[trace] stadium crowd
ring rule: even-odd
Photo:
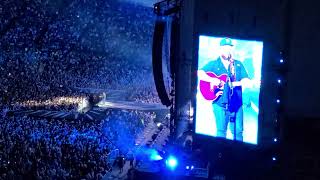
[[[6,13],[4,8],[0,14],[4,22],[0,31],[0,51],[1,85],[0,96],[9,104],[31,100],[40,100],[44,101],[54,97],[79,96],[79,92],[74,92],[73,88],[125,89],[131,92],[127,96],[131,100],[147,103],[159,103],[153,83],[150,52],[152,32],[152,13],[139,6],[133,7],[124,3],[100,1],[93,3],[83,0],[75,0],[63,7],[50,8],[45,2],[35,1],[25,5],[22,1],[13,1],[10,6],[17,7]]]
[[[108,156],[111,150],[118,149],[124,153],[134,148],[134,142],[135,138],[143,129],[143,122],[148,123],[152,123],[152,114],[135,111],[113,110],[108,110],[106,118],[99,122],[73,123],[60,119],[51,119],[35,118],[23,116],[14,116],[12,117],[2,116],[0,122],[0,157],[1,161],[0,176],[5,179],[18,179],[23,177],[33,179],[48,179],[52,178],[67,179],[101,179],[112,167],[109,163]]]
[[[118,148],[124,152],[134,147],[134,138],[142,131],[145,124],[153,122],[153,114],[146,112],[115,110],[108,110],[106,118],[100,122],[81,122],[71,123],[61,119],[49,119],[30,117],[20,115],[10,116],[6,113],[10,110],[17,110],[24,107],[66,111],[74,109],[88,94],[77,91],[76,88],[88,88],[126,90],[128,100],[146,103],[159,103],[153,83],[150,54],[151,40],[153,28],[152,9],[144,7],[128,5],[117,1],[110,1],[98,0],[94,2],[84,0],[62,1],[43,1],[5,0],[0,6],[0,127],[0,179],[101,179],[111,168],[108,157],[112,149]]]

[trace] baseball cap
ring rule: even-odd
[[[234,46],[231,39],[229,38],[223,38],[220,42],[220,46],[226,46],[224,45]]]

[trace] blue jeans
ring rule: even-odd
[[[235,112],[231,112],[227,111],[227,109],[216,104],[213,104],[213,110],[216,121],[217,135],[217,137],[222,137],[226,138],[227,133],[227,129],[229,122],[230,122],[229,128],[234,138],[239,141],[243,141],[243,111],[242,106]],[[236,134],[236,136],[233,135]],[[234,126],[235,124],[235,128]]]

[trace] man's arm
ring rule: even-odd
[[[208,76],[204,70],[198,70],[198,81],[201,80],[209,82],[213,85],[218,86],[220,84],[220,80],[216,78],[210,77],[209,74]]]
[[[248,78],[244,78],[242,79],[241,80],[241,84],[243,88],[252,88],[253,86],[253,85],[252,81]]]
[[[241,67],[241,84],[243,88],[252,88],[257,86],[260,87],[260,83],[262,82],[258,81],[257,81],[250,79],[246,70],[242,63],[240,63]]]
[[[239,64],[236,65],[239,66],[240,63],[240,75],[241,76],[240,79],[242,80],[240,80],[242,88],[250,88],[251,86],[251,80],[250,80],[247,72],[243,64],[239,61],[238,62]]]

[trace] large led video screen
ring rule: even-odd
[[[239,141],[252,144],[258,144],[258,131],[259,99],[261,80],[261,71],[263,52],[263,41],[236,39],[225,37],[216,37],[199,35],[199,42],[197,80],[196,109],[196,119],[195,132],[199,134],[226,139]]]

